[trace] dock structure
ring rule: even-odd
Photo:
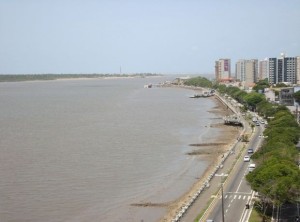
[[[223,118],[225,126],[226,125],[230,125],[241,126],[243,125],[241,120],[238,116],[234,114],[235,115],[226,116]]]

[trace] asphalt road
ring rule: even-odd
[[[225,182],[223,184],[223,203],[224,221],[233,222],[245,222],[249,219],[251,212],[253,206],[251,201],[254,196],[254,192],[252,191],[245,178],[245,175],[249,173],[248,167],[251,162],[244,162],[244,157],[247,153],[248,148],[251,148],[255,150],[259,148],[263,138],[259,137],[263,131],[263,126],[256,126],[255,131],[252,137],[250,142],[247,144],[246,148],[239,159],[237,163]],[[214,220],[214,222],[222,222],[222,192],[219,192],[214,198],[216,199],[212,208],[210,212],[206,218]],[[223,175],[227,172],[221,172],[216,175],[220,177],[220,187],[221,185],[221,178],[225,179]],[[246,204],[250,205],[250,209],[246,209]]]

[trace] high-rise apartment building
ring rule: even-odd
[[[236,63],[236,68],[235,66],[236,73],[235,71],[236,80],[240,81],[242,81],[240,82],[245,81],[245,60],[241,60],[243,59],[239,60]]]
[[[284,65],[283,63],[284,68],[283,70],[284,82],[290,82],[294,84],[298,83],[297,82],[297,68],[296,64],[297,60],[296,57],[285,57],[283,60]]]
[[[244,85],[249,86],[256,82],[257,82],[258,68],[258,59],[246,60],[240,59],[236,64],[236,78],[240,81],[244,83]]]
[[[269,77],[268,59],[267,58],[263,60],[260,60],[259,62],[258,77],[257,81],[258,80],[262,80],[265,79]]]
[[[298,83],[297,82],[297,57],[287,57],[282,53],[280,58],[269,58],[269,82],[272,84],[276,84],[282,82],[288,82],[294,84]]]
[[[277,83],[277,58],[269,58],[269,82],[270,84],[274,84]]]
[[[299,56],[297,57],[296,58],[296,71],[297,69],[296,74],[297,72],[296,77],[296,81],[299,86],[300,82],[300,56]]]
[[[231,76],[231,60],[229,59],[219,59],[219,60],[215,62],[215,76],[217,81],[227,81],[232,79]]]

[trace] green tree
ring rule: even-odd
[[[202,77],[198,76],[200,77],[189,78],[191,79],[185,80],[184,84],[190,86],[202,87],[211,88],[212,86],[212,82],[207,79],[208,78]]]
[[[245,102],[247,103],[250,108],[255,109],[256,109],[256,105],[265,99],[264,95],[254,92],[253,92],[251,93],[250,93],[245,96],[244,97]]]
[[[264,90],[265,88],[269,88],[270,86],[267,78],[263,80],[261,80],[258,82],[256,84],[253,88],[253,91],[254,89],[257,93],[259,90]]]
[[[293,96],[297,103],[300,104],[300,91],[298,91],[294,93]]]
[[[251,183],[251,187],[256,191],[271,199],[274,204],[278,205],[287,202],[296,202],[300,193],[300,172],[296,165],[292,164],[289,160],[273,158],[267,161],[262,165],[246,176],[247,180]]]

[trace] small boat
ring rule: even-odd
[[[195,95],[188,97],[191,98],[197,98],[204,97],[202,95],[198,94],[193,94]]]
[[[190,96],[190,98],[194,98],[209,97],[213,95],[213,94],[209,92],[205,92],[202,94],[195,94],[192,96]]]
[[[152,84],[146,84],[148,85],[144,85],[144,88],[152,88]]]

